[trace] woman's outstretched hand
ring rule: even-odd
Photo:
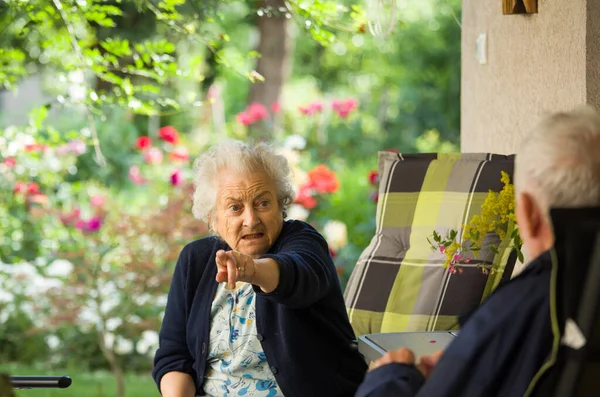
[[[250,256],[237,251],[229,250],[231,251],[219,250],[216,254],[216,261],[217,269],[216,282],[227,282],[227,289],[234,289],[237,281],[251,282],[256,270],[254,259]]]

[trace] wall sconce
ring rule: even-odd
[[[514,14],[529,14],[538,12],[537,0],[502,0],[503,14],[507,15]]]

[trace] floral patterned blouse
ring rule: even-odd
[[[235,290],[225,290],[225,283],[220,283],[211,307],[211,322],[207,369],[204,380],[203,387],[205,393],[210,396],[219,396],[228,397],[239,396],[268,397],[283,396],[281,391],[269,366],[257,335],[255,320],[255,294],[250,283],[238,283]]]

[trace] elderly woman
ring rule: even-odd
[[[292,202],[294,193],[289,177],[290,170],[286,159],[264,143],[252,146],[236,141],[227,141],[213,147],[199,158],[195,165],[194,215],[208,223],[215,235],[192,242],[182,249],[173,277],[160,336],[160,345],[155,357],[153,376],[164,397],[223,396],[280,396],[315,397],[352,396],[366,371],[366,364],[351,343],[355,337],[347,316],[339,283],[326,241],[315,229],[302,221],[285,221],[285,206]]]

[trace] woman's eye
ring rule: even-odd
[[[237,205],[231,205],[229,208],[231,211],[236,212],[240,210],[241,208],[241,206]]]
[[[268,207],[270,203],[268,202],[270,201],[263,201],[259,203],[259,206],[262,207]]]

